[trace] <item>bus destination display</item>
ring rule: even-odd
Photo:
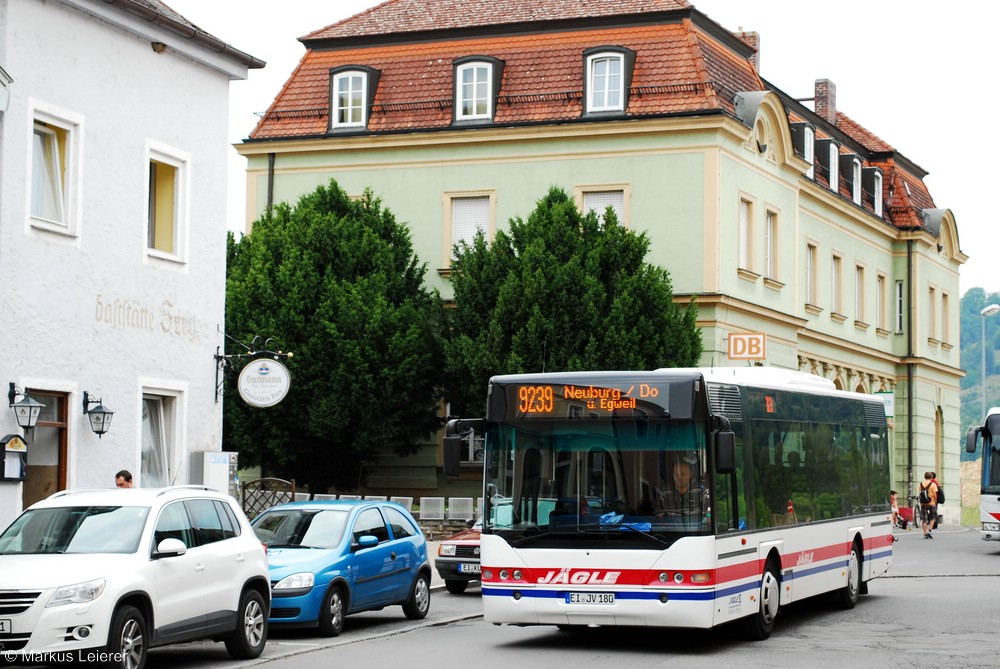
[[[669,386],[664,386],[641,383],[630,383],[619,386],[607,386],[564,384],[535,384],[515,385],[508,387],[508,398],[519,417],[580,417],[613,414],[617,411],[636,410],[649,403],[658,408],[666,406]]]

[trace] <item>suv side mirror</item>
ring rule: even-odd
[[[168,557],[177,557],[186,553],[186,546],[180,539],[174,538],[166,538],[158,543],[153,557],[157,559]]]

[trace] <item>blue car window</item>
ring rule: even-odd
[[[348,512],[340,510],[328,510],[313,514],[299,545],[318,548],[333,548],[339,545],[343,537],[347,524]]]
[[[411,520],[398,510],[387,506],[384,510],[390,526],[394,538],[398,539],[415,536],[419,534],[418,530],[415,528]]]
[[[388,540],[389,536],[387,528],[381,514],[377,508],[369,508],[362,511],[356,519],[352,536],[354,542],[357,543],[362,535],[372,535],[378,538],[380,543]]]

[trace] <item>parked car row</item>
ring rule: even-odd
[[[150,648],[199,639],[222,640],[233,659],[253,659],[263,653],[270,626],[313,627],[324,636],[340,635],[347,615],[399,604],[406,618],[421,619],[429,613],[431,572],[426,540],[414,518],[404,507],[391,502],[364,500],[294,502],[273,507],[250,522],[231,497],[197,485],[158,489],[115,488],[62,491],[28,508],[0,536],[0,650],[30,658],[89,658],[108,666],[143,669]],[[456,574],[472,577],[472,567],[456,568]],[[461,579],[448,575],[446,584]]]

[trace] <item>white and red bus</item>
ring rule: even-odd
[[[826,593],[851,609],[872,579],[888,571],[892,554],[889,459],[884,405],[877,397],[838,390],[826,379],[795,371],[751,367],[714,369],[665,369],[647,372],[581,372],[497,376],[490,380],[486,419],[450,422],[445,444],[472,429],[485,436],[484,499],[486,505],[481,540],[482,590],[485,620],[496,624],[576,626],[613,625],[708,628],[739,620],[750,638],[768,638],[781,606]]]
[[[982,470],[980,506],[981,538],[988,541],[1000,541],[1000,408],[992,408],[988,412],[983,425],[970,428],[966,440],[966,450],[970,453],[975,453],[980,442],[983,446],[981,458]]]

